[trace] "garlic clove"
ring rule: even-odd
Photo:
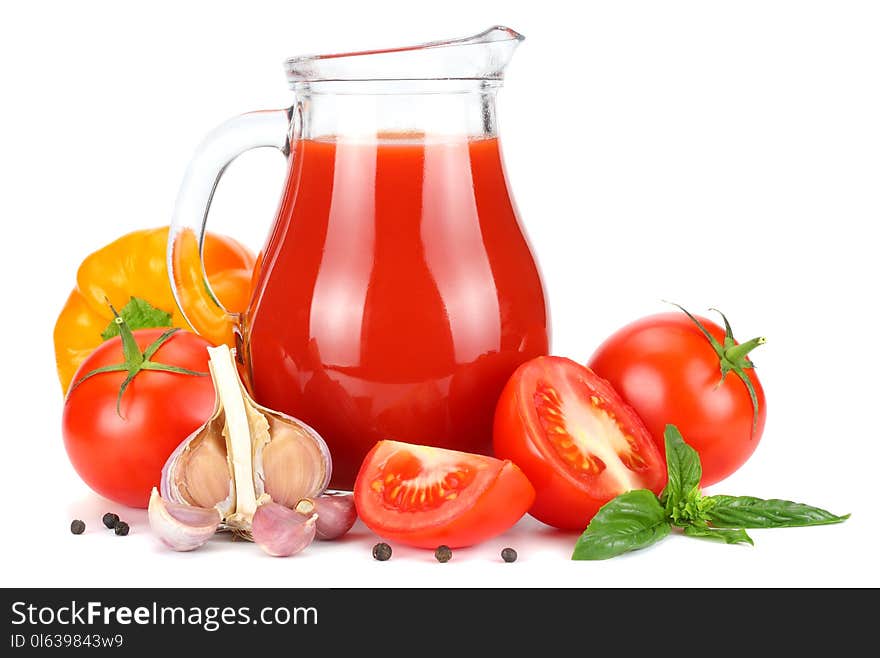
[[[319,494],[324,491],[329,481],[331,470],[330,454],[322,438],[310,427],[304,424],[291,422],[283,415],[265,411],[270,428],[271,440],[263,446],[259,454],[259,471],[262,475],[264,491],[276,502],[292,508],[302,498]]]
[[[176,551],[189,551],[198,548],[214,535],[220,525],[221,517],[217,509],[199,507],[163,500],[154,486],[151,494],[148,510],[148,517],[151,528],[164,544]]]
[[[351,529],[357,518],[357,514],[354,502],[354,496],[350,493],[335,493],[333,494],[326,494],[313,499],[305,499],[311,502],[318,515],[316,527],[316,538],[322,540],[332,540],[341,537]]]
[[[274,502],[268,502],[259,506],[254,514],[251,529],[251,537],[267,554],[278,557],[286,557],[298,553],[311,544],[315,537],[318,515],[313,512],[305,514]],[[315,509],[310,505],[311,510]]]
[[[234,511],[233,498],[234,491],[227,462],[227,451],[224,433],[225,416],[222,412],[215,416],[181,443],[166,462],[162,472],[160,493],[163,498],[172,502],[207,508],[216,506],[223,516]]]

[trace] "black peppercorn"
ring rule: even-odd
[[[373,558],[379,561],[386,561],[391,558],[392,553],[392,549],[387,543],[381,542],[373,545],[372,552]]]
[[[116,525],[120,520],[118,514],[107,512],[102,518],[103,524],[109,529],[114,529]]]
[[[444,563],[448,562],[452,557],[452,552],[449,546],[445,545],[440,545],[435,551],[435,557],[439,562]]]
[[[70,530],[73,534],[78,535],[83,533],[85,529],[85,524],[82,520],[76,519],[71,522],[70,526]]]
[[[516,561],[517,557],[517,552],[512,548],[508,547],[501,550],[501,556],[505,563],[510,563]]]
[[[126,536],[129,532],[129,526],[126,522],[122,521],[118,521],[114,526],[114,531],[116,535],[121,536]]]

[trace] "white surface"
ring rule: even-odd
[[[447,2],[422,5],[404,2],[152,2],[148,8],[120,3],[17,3],[0,19],[0,61],[4,97],[0,127],[0,215],[4,224],[3,284],[2,481],[5,527],[0,574],[1,585],[507,586],[800,585],[878,586],[877,404],[877,223],[880,218],[880,7],[870,2]],[[676,299],[697,311],[716,304],[727,312],[740,339],[763,334],[769,342],[754,355],[768,398],[769,418],[762,443],[748,465],[711,491],[795,499],[854,516],[840,527],[753,531],[756,547],[728,547],[674,536],[651,549],[603,563],[570,563],[575,534],[557,534],[534,521],[523,521],[506,535],[436,565],[431,553],[397,548],[391,562],[377,564],[368,553],[375,538],[360,526],[344,543],[316,545],[290,561],[267,558],[255,546],[219,540],[188,556],[165,551],[150,537],[143,512],[119,510],[133,526],[130,537],[115,537],[99,524],[103,511],[120,508],[93,495],[69,467],[60,436],[61,397],[54,370],[51,331],[84,255],[129,230],[167,223],[182,174],[196,143],[218,122],[242,111],[290,104],[280,63],[290,55],[398,45],[474,33],[494,23],[507,24],[528,36],[512,63],[500,102],[501,135],[513,190],[545,275],[552,310],[555,352],[584,360],[608,333],[634,318],[664,309],[659,299]],[[233,164],[218,191],[210,225],[259,247],[271,219],[284,169],[278,154],[257,152]],[[501,564],[497,553],[508,544],[520,551],[517,564]],[[77,516],[89,524],[85,536],[71,536],[67,526]]]

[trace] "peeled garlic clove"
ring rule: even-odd
[[[163,499],[173,502],[207,508],[216,507],[222,513],[234,511],[233,499],[234,491],[227,461],[227,449],[224,434],[224,414],[210,420],[181,443],[167,460],[162,472],[160,493]]]
[[[168,459],[162,472],[161,491],[165,501],[205,508],[216,508],[222,518],[221,527],[249,539],[252,521],[262,495],[267,493],[276,503],[292,507],[302,498],[320,496],[329,482],[332,464],[326,443],[311,427],[294,418],[258,405],[247,393],[240,379],[233,354],[227,346],[208,348],[211,374],[217,393],[216,409],[211,419],[184,441]]]
[[[198,548],[214,535],[220,525],[221,517],[217,509],[197,507],[163,500],[154,486],[151,494],[148,510],[149,523],[153,531],[165,545],[176,551],[189,551]]]
[[[304,514],[275,502],[268,502],[259,506],[254,514],[251,529],[251,535],[254,541],[269,555],[280,557],[284,557],[296,554],[311,544],[315,537],[318,515],[313,512],[309,514]]]
[[[349,493],[334,493],[307,500],[312,503],[318,515],[316,527],[316,538],[322,540],[330,540],[338,538],[347,533],[355,523],[357,516],[353,495]]]
[[[263,415],[268,422],[266,443],[259,441],[254,457],[254,470],[262,484],[262,493],[268,494],[273,501],[291,508],[302,498],[318,495],[325,490],[329,482],[331,471],[331,462],[329,450],[323,440],[311,427],[286,415],[268,410],[253,402],[253,410]]]

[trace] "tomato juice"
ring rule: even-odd
[[[332,487],[350,490],[364,455],[380,440],[387,439],[482,453],[490,452],[494,406],[508,378],[520,363],[548,351],[547,315],[540,277],[508,191],[497,138],[394,133],[366,139],[340,138],[300,139],[292,144],[291,168],[275,224],[261,256],[249,309],[242,318],[243,349],[254,396],[260,404],[294,415],[314,427],[328,441],[334,464]]]

